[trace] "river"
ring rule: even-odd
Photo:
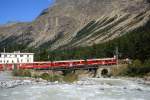
[[[130,80],[126,79],[122,79],[102,78],[85,78],[87,79],[82,79],[79,81],[71,84],[59,83],[52,83],[46,84],[42,83],[36,84],[20,85],[12,88],[0,88],[0,100],[150,100],[150,86],[142,84],[138,84],[140,83],[137,81]],[[4,80],[8,81],[12,79],[9,75],[5,73],[6,74],[0,74],[0,81],[4,81]]]

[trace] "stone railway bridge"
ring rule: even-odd
[[[111,69],[118,64],[118,61],[116,57],[114,57],[112,58],[93,59],[89,59],[83,60],[84,59],[78,60],[73,60],[57,61],[47,61],[41,62],[25,63],[9,64],[0,64],[0,68],[1,70],[3,69],[7,69],[11,70],[16,69],[27,69],[44,70],[49,70],[53,71],[57,72],[55,71],[60,71],[64,73],[69,72],[76,72],[78,70],[85,70],[90,72],[94,72],[94,76],[97,77],[101,77],[103,75],[110,75],[111,73]]]
[[[81,71],[86,71],[94,73],[94,77],[98,77],[97,78],[105,76],[110,76],[112,72],[112,69],[118,65],[92,65],[94,66],[90,66],[78,67],[65,68],[59,67],[61,68],[53,68],[47,69],[48,71],[49,70],[57,72],[58,71],[62,71],[64,73],[68,72],[75,73],[77,72],[75,71],[83,70]],[[45,69],[36,69],[39,70],[45,70]]]

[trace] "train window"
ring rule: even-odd
[[[81,62],[73,62],[73,64],[77,64]]]

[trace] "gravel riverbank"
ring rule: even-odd
[[[11,74],[11,72],[0,72],[0,86],[1,90],[3,88],[12,88],[23,85],[34,85],[39,84],[50,85],[54,83],[59,83],[57,82],[49,82],[40,78],[34,79],[36,78],[22,77],[13,77]],[[135,81],[139,84],[150,85],[150,80],[146,80],[145,78],[137,78],[123,77],[112,77],[112,79],[123,79],[133,81]],[[83,77],[82,79],[84,79]]]

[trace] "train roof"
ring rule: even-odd
[[[82,59],[79,60],[66,60],[54,61],[52,62],[73,62],[82,61],[86,61]],[[99,58],[101,59],[95,58],[97,59],[87,59],[87,61],[92,60],[111,60],[116,58]],[[38,62],[32,62],[35,63],[51,63],[51,61],[38,61],[40,62],[36,61]]]
[[[117,59],[113,57],[114,58],[99,58],[87,59],[88,60],[108,60]]]
[[[81,59],[82,60],[68,60],[56,61],[53,62],[70,62],[81,61],[85,61]]]

